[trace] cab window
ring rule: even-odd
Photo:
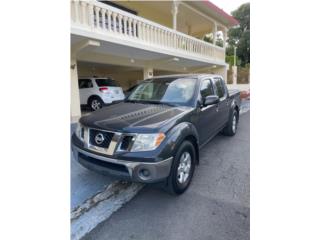
[[[213,90],[212,84],[210,79],[205,79],[201,84],[200,92],[202,97],[203,98],[204,98],[210,95],[214,95]]]
[[[223,98],[225,96],[226,92],[225,87],[224,89],[224,85],[221,78],[216,78],[215,81],[215,85],[218,97],[221,98]]]

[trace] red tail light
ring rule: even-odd
[[[104,93],[107,92],[108,88],[106,87],[102,87],[98,89],[100,90],[99,91]]]

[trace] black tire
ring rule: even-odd
[[[94,96],[92,97],[90,97],[88,101],[88,105],[90,109],[90,110],[95,111],[101,109],[103,107],[104,103],[101,99],[101,98]]]
[[[239,115],[236,109],[235,108],[229,118],[228,122],[226,126],[223,130],[222,133],[225,135],[230,136],[234,136],[236,133],[238,125],[239,117]],[[235,120],[235,124],[234,122]]]
[[[172,164],[171,171],[166,183],[165,190],[170,193],[175,195],[179,195],[185,192],[189,186],[192,180],[193,174],[195,169],[196,157],[196,152],[193,144],[189,141],[184,141],[179,147],[174,157]],[[186,182],[181,183],[179,182],[179,178],[181,181],[181,174],[178,175],[178,168],[180,164],[180,160],[182,157],[184,153],[187,153],[183,156],[188,156],[187,152],[191,158],[191,164],[189,174],[185,181]]]

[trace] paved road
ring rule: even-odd
[[[201,150],[200,163],[195,172],[193,182],[186,193],[178,197],[172,196],[152,187],[146,187],[131,201],[88,234],[84,239],[107,240],[130,240],[134,239],[141,240],[159,239],[168,240],[240,240],[249,239],[250,209],[249,198],[249,178],[250,116],[248,112],[241,116],[237,135],[233,137],[217,136]]]

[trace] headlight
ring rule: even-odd
[[[84,139],[84,134],[83,136],[84,132],[84,129],[80,123],[77,123],[77,125],[75,133],[78,138],[82,140]]]
[[[133,144],[131,150],[132,152],[145,151],[150,151],[156,149],[161,143],[164,139],[165,138],[165,134],[161,133],[156,133],[158,134],[137,134],[137,136],[136,136]]]

